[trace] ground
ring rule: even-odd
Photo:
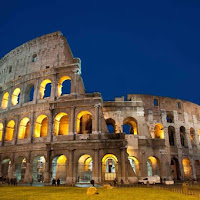
[[[178,193],[148,188],[116,188],[110,189],[98,188],[99,194],[93,195],[87,195],[86,192],[87,188],[67,187],[55,187],[51,186],[45,187],[31,187],[15,186],[17,187],[12,186],[8,187],[9,186],[0,187],[0,199],[7,200],[5,199],[14,200],[64,200],[68,199],[79,200],[103,200],[101,199],[110,200],[138,200],[158,200],[156,199],[163,200],[181,200],[179,199],[188,200],[193,200],[197,199],[197,197],[179,194]]]

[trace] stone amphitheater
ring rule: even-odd
[[[16,48],[4,56],[0,61],[0,176],[3,180],[16,178],[18,182],[26,183],[31,182],[51,183],[52,179],[60,179],[62,184],[86,183],[93,179],[97,183],[113,182],[114,180],[121,183],[130,184],[135,182],[142,177],[158,175],[163,181],[196,180],[200,179],[200,109],[199,105],[183,100],[157,96],[128,94],[126,102],[122,96],[112,101],[103,101],[100,93],[86,93],[81,75],[81,62],[79,58],[74,58],[66,39],[61,32],[55,32],[34,39]]]

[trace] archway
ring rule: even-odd
[[[33,161],[33,175],[32,173],[33,181],[36,182],[43,182],[44,180],[45,164],[46,162],[44,156],[37,156]]]
[[[85,134],[92,133],[92,114],[90,112],[86,111],[82,111],[78,114],[77,119],[77,133],[80,134]]]
[[[138,134],[137,127],[137,121],[132,117],[126,117],[128,118],[124,119],[123,124],[123,132],[127,134],[132,134],[136,135]]]
[[[54,124],[54,134],[55,136],[60,135],[68,135],[69,129],[69,118],[67,114],[65,113],[60,113],[55,117]]]
[[[15,122],[12,120],[8,122],[6,129],[5,140],[7,141],[11,141],[13,138],[14,130],[15,126]]]
[[[78,166],[77,170],[78,168],[77,177],[77,182],[83,182],[83,183],[87,182],[89,183],[92,179],[93,162],[92,157],[90,155],[86,154],[85,154],[81,156],[78,161]]]
[[[45,137],[47,136],[48,126],[48,119],[46,115],[40,115],[39,117],[38,115],[35,125],[35,136],[36,138],[41,137]]]
[[[151,156],[148,158],[147,165],[147,172],[148,176],[152,176],[156,175],[160,176],[160,166],[159,166],[160,164],[159,159],[153,156]]]
[[[158,123],[158,124],[155,125],[154,132],[155,138],[164,139],[164,129],[163,125]]]
[[[182,162],[183,166],[183,168],[186,181],[187,180],[192,178],[192,169],[190,160],[187,158],[183,158]]]
[[[3,123],[0,123],[0,141],[2,141],[3,131]]]
[[[68,76],[65,76],[61,77],[58,83],[58,96],[61,96],[65,94],[70,94],[71,92],[71,78]]]
[[[52,161],[52,179],[56,179],[54,180],[60,179],[62,185],[63,184],[66,182],[66,178],[67,174],[66,175],[67,165],[67,160],[66,156],[62,155],[58,155],[60,156],[55,156]]]
[[[29,136],[30,126],[30,122],[29,118],[26,117],[24,118],[20,121],[20,123],[18,135],[18,139],[24,139],[28,137]]]
[[[169,126],[168,129],[169,142],[170,146],[175,146],[175,137],[174,139],[175,135],[175,128],[173,126]]]
[[[1,106],[2,109],[6,109],[8,105],[9,95],[9,94],[7,91],[3,96]]]
[[[197,180],[200,180],[200,161],[199,160],[195,160],[195,167]]]
[[[26,158],[22,157],[20,157],[16,160],[15,165],[15,176],[18,182],[24,182],[26,170]]]
[[[181,173],[180,170],[179,163],[177,158],[172,158],[171,161],[171,171],[173,179],[173,180],[177,181],[175,180],[180,180]]]
[[[19,103],[20,97],[20,88],[16,88],[13,92],[11,100],[12,104],[13,105],[17,105]]]
[[[187,142],[185,128],[186,127],[182,126],[180,128],[180,132],[181,146],[183,147],[187,147]]]
[[[116,156],[112,154],[108,154],[104,156],[102,160],[102,176],[105,181],[111,181],[116,179],[117,178],[118,166],[118,160]]]
[[[44,98],[52,96],[51,95],[51,80],[47,79],[43,80],[40,86],[39,92],[40,94],[40,99],[44,99]]]
[[[115,120],[114,120],[111,118],[107,119],[106,118],[106,122],[109,133],[115,133],[116,132],[115,129]]]
[[[132,156],[129,156],[128,159],[133,170],[137,177],[138,175],[139,177],[139,163],[138,159]]]
[[[8,178],[10,170],[11,163],[11,159],[9,158],[5,158],[5,160],[4,158],[2,162],[1,173],[3,178]]]
[[[28,102],[33,101],[34,91],[34,86],[35,85],[31,84],[27,86],[25,91],[24,98],[24,102]]]

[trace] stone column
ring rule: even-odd
[[[96,149],[94,151],[94,159],[93,166],[94,164],[93,168],[93,172],[94,170],[92,178],[95,182],[95,183],[99,183],[99,151],[100,150]]]
[[[66,183],[69,184],[75,183],[76,177],[75,179],[73,171],[74,165],[74,151],[72,150],[69,151],[69,156],[67,162],[67,172]]]
[[[31,182],[32,178],[31,167],[30,161],[31,163],[31,151],[30,153],[29,151],[28,156],[26,160],[26,169],[24,178],[24,182],[27,183]]]
[[[196,180],[197,180],[196,171],[194,160],[194,159],[191,158],[190,160],[191,164],[192,176],[193,179]]]
[[[35,112],[33,112],[30,118],[31,118],[30,121],[30,137],[29,135],[30,139],[30,142],[33,143],[34,136],[35,124]]]
[[[190,129],[188,127],[186,130],[186,134],[185,132],[186,135],[188,147],[190,149],[192,149],[192,146],[190,138]]]
[[[122,151],[120,152],[121,154],[121,181],[122,179],[125,184],[126,182],[126,176],[125,169],[126,165],[125,158],[125,149],[124,148],[120,150]]]
[[[5,119],[3,123],[3,128],[2,141],[2,145],[3,147],[5,142],[6,128],[7,124],[7,120]]]
[[[142,152],[143,155],[141,155],[142,158],[140,164],[140,168],[141,170],[140,169],[141,173],[141,177],[143,177],[147,176],[147,159],[145,155],[145,152]]]
[[[48,149],[47,152],[47,157],[45,165],[44,180],[45,183],[49,183],[51,179],[51,173],[50,175],[51,167],[51,149]]]
[[[101,105],[99,104],[95,104],[94,106],[95,110],[94,123],[92,125],[92,133],[94,134],[98,134],[100,130],[99,127],[100,129],[100,119],[99,121],[100,118],[99,109]]]
[[[75,115],[75,109],[76,109],[73,105],[71,108],[71,113],[69,121],[70,125],[69,123],[69,135],[74,135],[76,132],[76,130],[75,123],[76,125],[75,120],[76,122]]]
[[[37,79],[36,84],[34,86],[34,93],[33,100],[33,104],[36,104],[38,100],[42,99],[39,97],[41,97],[40,94],[40,85],[41,83],[39,79]]]
[[[14,141],[14,144],[17,144],[18,138],[19,122],[20,123],[19,119],[19,115],[18,114],[16,121],[15,122],[14,133],[13,137]]]

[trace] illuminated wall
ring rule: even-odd
[[[8,105],[9,95],[9,94],[7,91],[3,96],[1,106],[2,109],[6,109]]]
[[[18,139],[23,139],[28,137],[29,136],[30,126],[30,122],[29,118],[26,117],[22,119],[20,123],[18,134]]]
[[[40,115],[37,119],[35,125],[35,134],[34,134],[36,138],[39,137],[43,137],[47,136],[48,124],[48,119],[46,115]]]
[[[13,135],[15,126],[15,122],[12,120],[10,121],[9,121],[7,125],[6,130],[5,140],[7,141],[11,141],[13,139]]]

